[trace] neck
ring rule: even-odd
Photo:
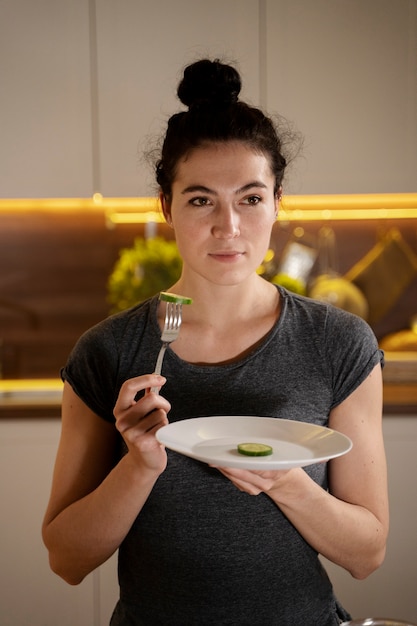
[[[247,281],[238,285],[220,285],[206,284],[200,279],[195,287],[191,281],[181,280],[172,287],[172,291],[193,298],[193,305],[183,307],[183,323],[178,340],[173,343],[172,348],[180,357],[189,362],[202,364],[213,363],[229,363],[241,358],[253,349],[266,335],[274,325],[280,313],[279,293],[276,287],[255,274]],[[163,324],[162,317],[159,324]]]
[[[221,285],[200,281],[194,281],[182,276],[178,282],[171,288],[173,292],[191,297],[194,301],[191,307],[183,307],[184,318],[190,321],[197,320],[216,326],[223,325],[227,322],[233,323],[237,319],[249,319],[258,317],[263,313],[267,314],[278,306],[279,295],[276,287],[266,281],[254,273],[244,282],[237,285]]]

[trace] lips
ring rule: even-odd
[[[233,250],[228,250],[226,251],[223,250],[209,253],[209,257],[219,261],[226,262],[233,262],[243,257],[245,253],[241,251]]]

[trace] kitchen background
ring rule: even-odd
[[[130,198],[154,195],[152,167],[142,154],[155,147],[169,115],[180,107],[174,92],[183,66],[201,56],[216,56],[237,62],[243,77],[243,97],[285,117],[304,137],[304,147],[289,171],[285,192],[290,196],[333,194],[415,194],[417,186],[417,0],[399,0],[121,0],[0,0],[0,349],[1,377],[7,379],[56,378],[77,335],[110,312],[106,285],[121,248],[132,246],[135,238],[151,232],[145,224],[116,224],[110,220],[105,199],[114,198],[113,211],[125,208]],[[114,559],[87,578],[78,588],[69,587],[50,573],[40,537],[40,524],[46,503],[59,431],[59,419],[56,405],[19,409],[6,402],[0,407],[1,540],[0,626],[105,626],[118,592]],[[417,470],[417,408],[403,399],[417,379],[397,388],[396,400],[387,405],[384,421],[390,476],[392,527],[386,563],[366,581],[354,581],[340,569],[328,564],[337,592],[355,616],[377,614],[417,621],[416,581],[417,505],[414,480]],[[336,238],[335,269],[343,275],[395,227],[412,259],[417,253],[416,219],[384,219],[355,222],[330,222]],[[412,264],[397,268],[399,278],[409,271],[410,277],[386,315],[373,324],[379,339],[409,327],[417,309],[417,282]],[[315,239],[323,222],[283,222],[278,223],[273,241],[279,257],[297,225]],[[157,234],[167,237],[169,232],[158,223]],[[38,199],[68,199],[60,202]]]

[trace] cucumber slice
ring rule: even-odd
[[[176,294],[167,292],[160,292],[159,297],[159,299],[167,302],[171,302],[183,304],[189,304],[193,303],[191,298]]]
[[[272,455],[273,451],[272,447],[268,445],[259,443],[240,443],[237,447],[239,453],[248,456],[267,456]]]

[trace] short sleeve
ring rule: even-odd
[[[116,385],[118,365],[118,352],[116,342],[111,329],[110,321],[105,321],[92,328],[82,335],[71,352],[67,362],[61,373],[62,380],[68,382],[74,391],[91,410],[107,421],[114,422],[113,410],[117,397]]]
[[[344,401],[367,377],[379,362],[383,368],[384,362],[384,356],[383,351],[379,349],[377,340],[371,328],[364,320],[357,316],[338,309],[330,308],[328,312],[326,327],[326,357],[331,371],[333,394],[332,409]]]

